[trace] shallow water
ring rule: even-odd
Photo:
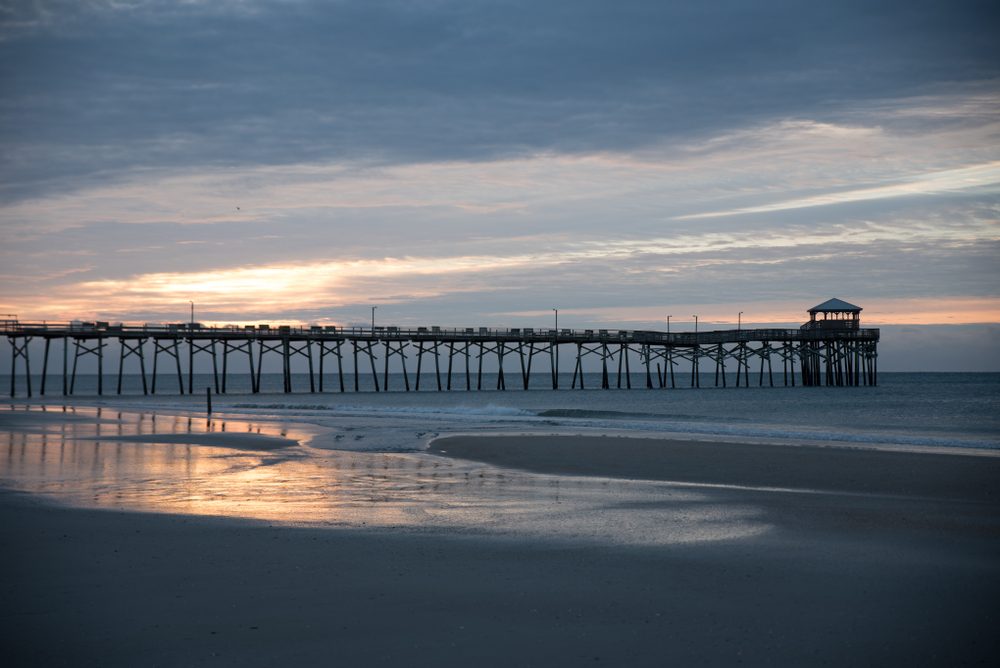
[[[945,451],[961,448],[1000,451],[1000,374],[886,374],[875,388],[770,388],[597,390],[225,395],[214,397],[215,413],[206,417],[204,396],[118,396],[16,400],[0,408],[0,487],[34,493],[74,505],[248,518],[294,524],[398,527],[503,534],[560,536],[624,543],[679,543],[758,535],[769,528],[755,504],[719,502],[716,491],[661,483],[535,475],[436,457],[425,452],[432,438],[452,434],[584,434],[897,448]]]
[[[0,410],[0,487],[37,494],[60,502],[79,506],[243,518],[299,525],[448,529],[451,534],[533,535],[626,544],[665,544],[709,541],[756,535],[768,529],[753,506],[720,504],[701,492],[660,483],[560,477],[513,472],[417,453],[381,453],[322,450],[304,445],[258,448],[259,439],[293,438],[306,444],[322,431],[263,420],[210,419],[81,407],[63,409]],[[240,436],[229,440],[229,448],[212,445],[220,434]]]

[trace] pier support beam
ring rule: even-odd
[[[394,355],[400,356],[400,362],[404,379],[405,390],[410,392],[410,385],[405,362],[407,356],[405,352],[406,342],[402,341],[394,341],[387,340],[383,343],[385,348],[383,390],[389,392],[389,368],[390,358]]]
[[[263,357],[265,353],[276,352],[280,354],[282,358],[283,391],[289,392],[289,380],[287,376],[287,357],[284,340],[280,340],[276,342],[258,339],[258,353],[255,384],[257,393],[261,391],[261,380],[263,361]]]
[[[131,340],[123,337],[119,337],[120,351],[120,355],[118,368],[117,387],[117,394],[121,396],[122,390],[123,371],[125,363],[125,360],[134,355],[139,359],[141,376],[144,395],[148,395],[148,389],[145,370],[143,347],[146,341],[145,337]]]
[[[74,393],[79,358],[93,353],[98,359],[98,371],[97,375],[98,395],[103,395],[103,349],[107,344],[103,342],[103,337],[97,336],[95,339],[96,343],[92,346],[87,343],[90,339],[74,338],[75,351],[71,382],[70,383],[70,394]]]
[[[518,352],[521,366],[523,390],[529,390],[531,365],[532,359],[535,352],[534,345],[529,343],[528,345],[527,360],[525,357],[524,348],[524,344],[518,344]]]
[[[68,396],[68,357],[69,337],[63,337],[63,348],[62,371],[62,396]]]
[[[228,356],[230,352],[245,352],[247,356],[249,365],[249,376],[251,384],[251,392],[256,394],[259,390],[256,379],[252,348],[253,338],[235,342],[228,339],[222,339],[222,368],[221,391],[224,395],[227,391],[228,363]]]
[[[49,361],[53,339],[63,339],[63,394],[73,394],[80,357],[96,355],[98,370],[97,391],[103,395],[103,349],[108,338],[116,338],[121,346],[118,367],[118,394],[123,391],[124,366],[132,355],[138,357],[144,393],[150,392],[145,374],[144,349],[146,338],[154,339],[152,394],[156,391],[159,353],[174,356],[180,394],[185,390],[179,344],[188,340],[188,392],[194,392],[194,364],[197,353],[211,354],[216,393],[227,392],[229,352],[247,353],[252,391],[260,392],[264,352],[281,353],[285,392],[292,392],[292,359],[299,354],[309,361],[310,392],[316,392],[311,343],[320,344],[319,392],[325,391],[325,355],[337,355],[340,391],[345,392],[343,344],[350,342],[354,360],[354,391],[360,391],[360,352],[368,356],[375,392],[388,387],[392,357],[398,354],[405,387],[411,389],[406,360],[413,347],[417,356],[415,389],[419,391],[425,370],[424,355],[434,355],[436,389],[444,389],[441,377],[442,346],[448,348],[447,389],[452,390],[456,354],[465,357],[466,390],[471,390],[471,357],[476,346],[477,388],[482,389],[486,356],[497,355],[497,389],[507,389],[508,357],[516,352],[524,390],[529,390],[535,354],[549,353],[552,390],[559,389],[560,344],[577,346],[571,388],[585,387],[584,358],[590,354],[600,355],[601,388],[611,389],[609,362],[617,361],[616,387],[631,389],[631,357],[634,352],[645,369],[646,388],[676,387],[675,366],[691,363],[691,387],[700,387],[700,359],[715,360],[715,387],[728,387],[728,359],[736,361],[736,386],[748,386],[751,356],[758,371],[758,386],[763,386],[765,367],[769,386],[774,386],[774,354],[781,357],[781,383],[795,387],[799,378],[804,386],[856,387],[877,385],[877,331],[839,325],[782,330],[768,329],[672,334],[643,331],[572,331],[494,330],[489,328],[444,330],[437,328],[370,330],[359,328],[281,327],[273,330],[267,326],[190,329],[176,325],[110,325],[106,323],[38,324],[0,321],[0,335],[6,335],[12,347],[11,393],[17,393],[18,360],[24,359],[25,387],[33,391],[28,346],[33,336],[45,338],[40,391],[44,395],[48,389]],[[223,344],[222,382],[219,386],[216,343]],[[69,366],[70,338],[75,346],[72,373]],[[256,341],[259,348],[255,366],[252,342]]]
[[[324,358],[328,355],[335,355],[337,359],[339,387],[341,393],[345,393],[345,388],[343,368],[343,356],[341,351],[344,341],[340,340],[331,341],[319,340],[319,392],[324,393]]]
[[[310,389],[310,393],[315,393],[316,389],[315,382],[314,367],[312,353],[312,341],[308,339],[299,341],[301,340],[284,339],[283,344],[284,365],[285,371],[285,392],[290,393],[293,391],[292,384],[291,361],[294,356],[298,355],[307,359],[309,376]]]
[[[189,356],[188,379],[188,393],[193,394],[194,353],[205,352],[211,354],[215,393],[219,394],[219,382],[216,352],[216,341],[213,337],[208,343],[197,342],[193,337],[188,337]]]
[[[559,358],[558,343],[557,339],[554,339],[550,347],[550,358],[552,382],[552,389],[557,390],[559,386],[558,376],[559,372]]]
[[[367,356],[369,361],[374,389],[375,393],[380,391],[379,382],[375,364],[377,357],[375,353],[375,347],[378,340],[354,340],[355,392],[359,391],[359,381],[358,352],[364,352]]]
[[[420,382],[422,367],[422,358],[425,353],[434,355],[435,373],[437,391],[441,391],[442,387],[440,371],[440,355],[439,348],[444,344],[440,342],[432,342],[425,351],[424,345],[425,341],[419,341],[418,344],[416,377],[415,382],[415,391],[420,391]]]
[[[19,358],[24,360],[24,366],[26,382],[26,389],[28,398],[32,396],[32,389],[30,367],[30,361],[28,347],[32,337],[28,336],[22,337],[15,337],[9,336],[8,339],[11,345],[12,350],[10,384],[10,396],[14,398],[16,391],[16,363]]]
[[[48,361],[51,342],[51,338],[46,336],[43,357],[43,367],[40,386],[40,395],[45,397],[46,389],[46,384],[48,373]]]
[[[183,395],[184,390],[180,359],[179,337],[172,337],[167,339],[168,343],[164,344],[159,337],[153,337],[154,347],[153,369],[151,390],[152,394],[156,394],[158,361],[159,353],[162,352],[175,358],[179,393]],[[76,367],[74,361],[74,378]]]

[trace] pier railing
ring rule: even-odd
[[[410,328],[393,326],[353,327],[306,325],[291,326],[251,325],[204,326],[197,323],[157,324],[63,323],[31,323],[0,320],[0,331],[11,337],[25,336],[90,338],[99,336],[157,338],[231,339],[278,340],[285,338],[323,340],[349,339],[407,341],[480,341],[584,343],[619,342],[661,344],[684,346],[763,341],[879,340],[879,330],[871,328],[814,330],[795,328],[746,328],[731,330],[709,330],[697,332],[666,332],[654,330],[509,328],[481,327],[468,328],[422,327]]]

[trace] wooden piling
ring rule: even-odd
[[[145,338],[153,338],[153,394],[158,390],[159,355],[173,356],[180,394],[193,391],[194,368],[203,353],[211,356],[214,394],[228,391],[228,354],[239,351],[247,352],[252,392],[260,392],[264,353],[276,353],[281,357],[284,392],[292,392],[292,359],[299,354],[307,359],[310,392],[316,392],[316,369],[312,345],[319,344],[319,392],[326,392],[326,354],[337,354],[340,391],[345,392],[342,345],[351,344],[355,392],[360,391],[361,353],[367,355],[375,392],[391,386],[391,358],[398,355],[405,390],[411,390],[406,358],[411,354],[417,354],[415,390],[426,384],[424,356],[434,354],[436,389],[452,389],[456,353],[465,357],[466,390],[472,390],[471,356],[476,351],[476,387],[482,390],[487,358],[496,355],[497,390],[506,390],[510,355],[516,353],[522,389],[529,390],[535,354],[549,352],[552,389],[559,389],[559,352],[562,345],[576,345],[571,389],[585,386],[585,356],[600,355],[601,388],[610,389],[610,363],[617,355],[616,388],[631,389],[631,354],[636,351],[645,370],[645,388],[668,387],[676,388],[675,355],[691,365],[691,387],[700,387],[700,363],[703,356],[715,361],[714,386],[728,387],[727,361],[736,361],[736,386],[749,386],[751,356],[757,360],[758,386],[763,386],[765,367],[769,386],[774,386],[774,354],[781,355],[781,380],[785,386],[796,386],[798,378],[806,386],[876,386],[878,330],[865,330],[834,320],[832,326],[811,325],[800,329],[715,331],[673,334],[655,332],[546,330],[536,333],[532,330],[427,330],[346,330],[330,327],[197,328],[177,325],[141,328],[103,323],[59,326],[7,326],[4,330],[13,349],[11,391],[17,393],[18,362],[22,361],[27,389],[32,391],[28,347],[31,335],[45,338],[40,391],[47,392],[52,340],[63,339],[63,393],[73,394],[80,357],[97,356],[99,394],[103,392],[103,352],[109,338],[120,344],[117,372],[117,393],[123,393],[125,367],[132,356],[138,357],[144,393],[151,391],[146,379],[144,347]],[[440,356],[446,348],[448,357],[446,385],[442,384]],[[183,377],[181,344],[187,343],[187,382]],[[222,379],[219,383],[218,346],[222,346]],[[385,348],[380,370],[376,367],[378,347]],[[68,362],[70,342],[74,348],[72,370]]]

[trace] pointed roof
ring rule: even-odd
[[[808,310],[809,313],[826,312],[860,312],[862,308],[837,298],[832,298]]]

